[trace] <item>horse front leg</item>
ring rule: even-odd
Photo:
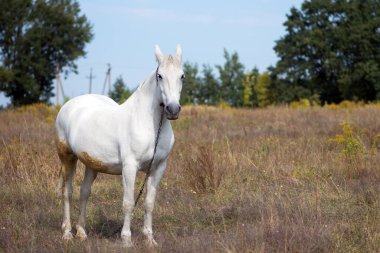
[[[148,178],[147,183],[147,192],[145,200],[145,209],[144,220],[143,233],[146,237],[147,241],[150,246],[157,246],[157,244],[155,240],[154,241],[152,226],[152,214],[154,207],[155,200],[157,188],[161,178],[166,168],[167,163],[165,159],[164,161],[157,165],[157,167],[153,170]]]
[[[130,163],[123,166],[122,176],[123,180],[123,202],[124,220],[123,229],[122,227],[121,236],[122,242],[128,247],[132,247],[133,245],[131,237],[131,232],[130,228],[132,212],[134,207],[134,187],[137,170],[136,164]]]

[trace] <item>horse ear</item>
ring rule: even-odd
[[[164,57],[158,45],[156,45],[155,48],[155,53],[156,59],[158,64],[161,64],[163,60]]]
[[[182,62],[182,50],[180,45],[178,44],[176,48],[176,57],[180,60],[178,61]]]

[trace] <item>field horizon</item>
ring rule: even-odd
[[[167,170],[161,182],[153,215],[153,228],[158,247],[152,250],[146,246],[141,230],[143,223],[143,201],[145,193],[134,211],[132,223],[132,239],[135,246],[127,252],[380,252],[380,105],[347,104],[322,107],[285,106],[251,109],[222,108],[205,106],[185,106],[178,120],[172,122],[176,140],[174,148],[169,158]],[[54,124],[57,110],[42,104],[0,111],[0,204],[0,252],[126,252],[119,238],[123,219],[122,206],[122,177],[100,174],[94,183],[88,205],[86,230],[89,237],[86,241],[73,240],[68,242],[63,242],[60,226],[63,210],[61,198],[56,194],[60,164],[54,142],[55,135]],[[79,161],[73,185],[74,190],[71,208],[73,226],[75,227],[79,212],[79,188],[83,177],[84,167]],[[145,175],[139,173],[135,189],[136,195]]]

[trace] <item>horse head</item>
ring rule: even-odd
[[[156,59],[159,65],[156,72],[156,77],[157,85],[160,87],[162,99],[162,103],[164,107],[166,117],[170,120],[174,120],[178,118],[181,108],[179,101],[182,88],[182,82],[184,78],[184,73],[182,67],[182,52],[181,47],[177,45],[175,57],[171,55],[165,56],[157,45],[155,51]]]

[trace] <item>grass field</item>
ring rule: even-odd
[[[146,248],[141,231],[143,220],[143,211],[141,202],[134,212],[132,231],[135,247],[127,252],[368,252],[380,252],[380,106],[366,105],[362,106],[297,108],[279,107],[252,110],[206,107],[185,107],[178,121],[173,122],[176,138],[176,144],[170,157],[167,171],[160,185],[154,213],[154,231],[159,247],[153,250]],[[0,113],[0,252],[126,252],[120,242],[120,232],[123,219],[122,208],[122,187],[121,176],[99,175],[93,186],[93,193],[88,204],[87,229],[90,238],[82,243],[75,239],[65,244],[61,239],[62,202],[56,193],[59,169],[59,162],[54,143],[54,123],[56,111],[43,105],[34,105]],[[72,206],[72,216],[74,225],[79,212],[79,188],[83,175],[83,166],[79,164],[74,182],[74,192]],[[138,184],[144,178],[141,173]]]

